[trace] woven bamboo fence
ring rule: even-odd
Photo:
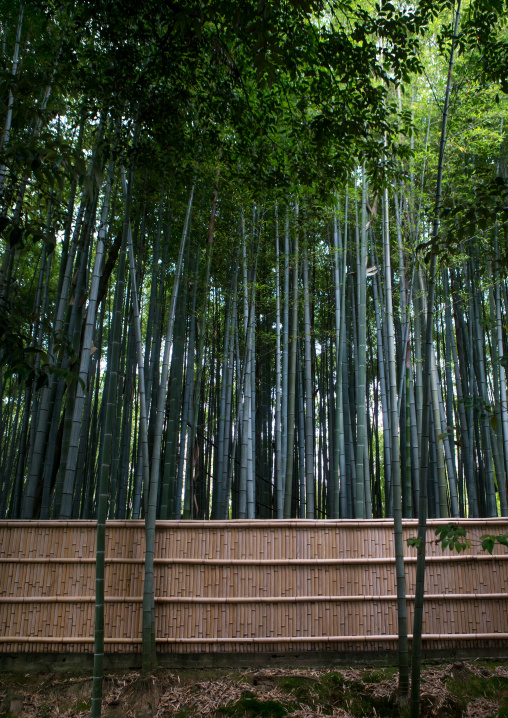
[[[167,653],[395,650],[397,628],[393,522],[387,520],[367,521],[238,521],[220,522],[158,522],[156,536],[156,631],[158,651]],[[90,521],[1,521],[0,526],[0,652],[93,652],[96,524]],[[435,528],[444,521],[429,521],[428,535],[424,644],[427,649],[484,648],[508,648],[508,551],[497,545],[492,557],[481,549],[480,535],[508,533],[507,519],[462,520],[473,546],[461,555],[443,551],[436,541]],[[140,653],[141,640],[144,537],[143,521],[111,521],[107,524],[105,608],[106,651]],[[413,616],[416,552],[405,543],[409,630]],[[404,521],[405,539],[417,535],[416,521]]]

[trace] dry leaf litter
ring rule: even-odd
[[[294,696],[278,687],[277,680],[286,677],[299,677],[317,681],[330,672],[323,669],[279,669],[253,669],[242,671],[242,675],[228,675],[217,679],[191,683],[180,683],[179,677],[169,672],[144,678],[135,672],[120,676],[107,676],[104,683],[103,702],[105,710],[114,709],[121,718],[137,718],[141,713],[158,718],[170,718],[182,711],[199,718],[216,718],[218,710],[241,699],[246,691],[263,701],[276,701],[284,704],[296,702]],[[79,718],[89,715],[92,680],[88,678],[47,679],[35,687],[33,683],[17,687],[18,718]],[[469,663],[427,667],[422,673],[421,696],[426,705],[426,716],[446,715],[446,705],[455,699],[445,686],[449,677],[464,678],[475,675],[480,677],[495,676],[508,678],[508,666],[500,666],[490,669]],[[376,698],[394,698],[397,690],[397,676],[380,681],[369,682],[367,672],[357,669],[338,670],[346,683],[362,683],[366,693]],[[471,701],[462,718],[487,718],[495,714],[499,707],[494,701],[482,697]],[[325,715],[320,709],[301,703],[289,714],[287,718],[320,718]],[[342,707],[333,706],[332,718],[352,718],[351,714]],[[318,695],[309,682],[308,695],[317,704]],[[6,698],[6,690],[0,689],[0,701]],[[154,709],[146,713],[147,702]]]

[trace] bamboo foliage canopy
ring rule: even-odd
[[[147,519],[148,573],[152,568],[154,519],[361,519],[418,516],[421,486],[426,488],[430,518],[507,516],[508,412],[506,393],[507,288],[506,41],[502,4],[472,3],[467,16],[451,15],[447,3],[421,1],[409,10],[386,2],[367,11],[356,2],[216,0],[208,3],[57,2],[0,2],[1,57],[0,226],[0,519],[15,519]]]

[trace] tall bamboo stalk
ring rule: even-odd
[[[420,710],[420,688],[424,590],[426,543],[427,497],[427,459],[428,455],[427,446],[429,434],[430,413],[431,373],[433,346],[433,320],[436,260],[436,253],[431,251],[428,291],[425,354],[423,393],[423,415],[421,451],[420,460],[419,517],[418,536],[419,542],[417,560],[412,655],[411,708],[411,718],[418,718]],[[448,67],[448,72],[442,116],[441,131],[437,171],[436,191],[432,234],[433,240],[438,237],[442,192],[442,185],[447,123],[450,99],[455,51],[460,18],[461,0],[457,0],[454,22],[453,36]]]

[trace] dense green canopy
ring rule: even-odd
[[[1,274],[2,428],[1,516],[94,516],[100,466],[107,466],[109,516],[141,516],[147,507],[147,483],[156,450],[160,484],[155,500],[159,516],[383,516],[393,512],[392,463],[401,461],[403,514],[416,514],[422,448],[419,437],[423,413],[423,367],[427,261],[440,258],[435,314],[429,483],[431,515],[480,515],[505,510],[508,435],[504,434],[504,360],[507,191],[504,139],[506,47],[502,2],[472,2],[463,12],[456,39],[447,3],[424,2],[412,7],[344,2],[216,2],[205,3],[58,2],[2,5],[2,115],[0,187],[3,252]],[[444,88],[452,41],[458,49],[452,78],[438,231],[433,231]],[[134,273],[129,281],[128,231],[132,231]],[[133,307],[134,280],[139,304],[139,332]],[[104,461],[104,440],[112,433],[111,455]],[[386,308],[393,303],[393,333],[391,337]],[[393,340],[395,374],[388,368]],[[116,408],[106,422],[108,401]]]

